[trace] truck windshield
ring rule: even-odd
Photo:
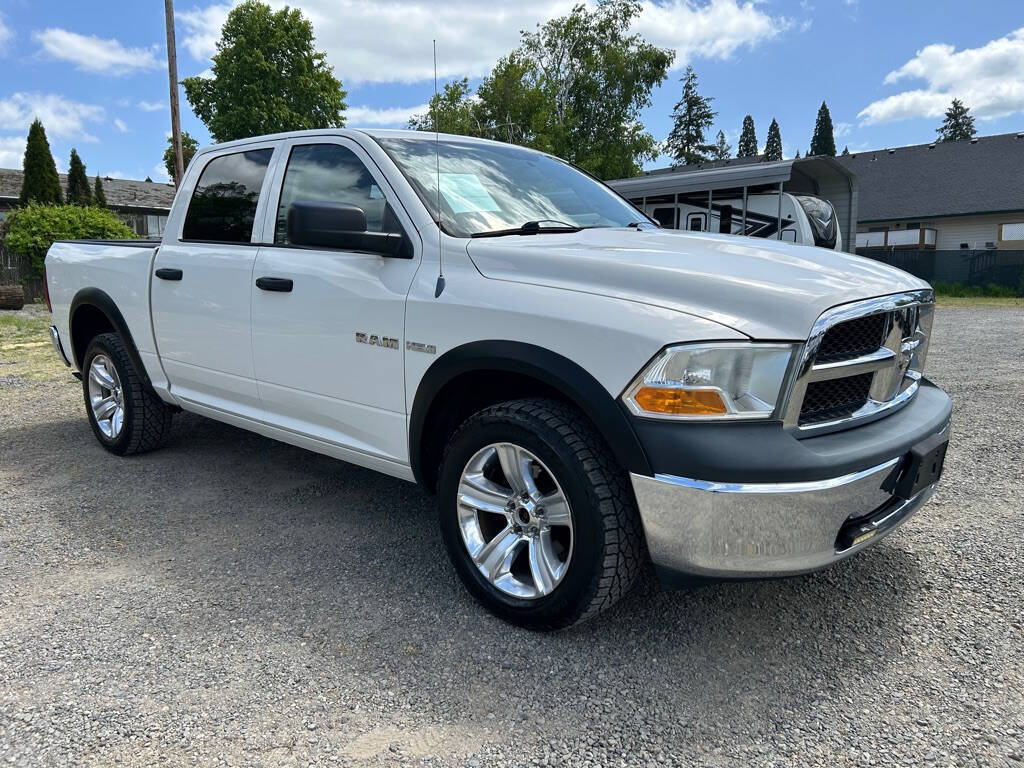
[[[447,234],[458,237],[510,234],[540,234],[546,230],[563,232],[596,227],[623,227],[651,221],[610,189],[565,162],[541,153],[509,145],[446,141],[437,142],[432,138],[381,138],[377,140],[411,183],[432,216],[437,220],[438,182],[440,178],[441,226]]]

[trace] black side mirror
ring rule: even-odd
[[[347,250],[375,253],[386,256],[408,258],[412,255],[404,237],[400,232],[368,232],[365,211],[357,205],[325,201],[296,201],[290,205],[288,213],[288,239],[291,244],[305,247]]]

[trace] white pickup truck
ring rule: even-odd
[[[118,455],[140,453],[162,445],[177,409],[193,412],[411,481],[439,495],[440,528],[457,573],[482,604],[511,622],[534,628],[559,628],[586,619],[621,598],[651,561],[665,584],[802,574],[832,564],[878,541],[928,500],[942,470],[951,414],[950,398],[922,376],[935,304],[927,283],[886,265],[831,250],[735,236],[665,230],[604,185],[555,157],[510,145],[453,136],[391,131],[328,130],[277,135],[214,146],[194,156],[177,194],[162,242],[57,242],[45,259],[55,349],[82,381],[87,416],[102,447]]]

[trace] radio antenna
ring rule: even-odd
[[[435,150],[437,185],[437,212],[439,272],[435,289],[435,298],[439,298],[445,287],[445,280],[443,272],[443,246],[441,236],[441,186],[440,163],[440,150],[438,116],[439,101],[437,83],[437,65],[436,38],[433,42],[434,97],[433,102],[433,119],[435,131]]]

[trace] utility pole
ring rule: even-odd
[[[166,29],[171,118],[172,138],[175,160],[175,187],[179,185],[183,177],[184,171],[184,164],[181,138],[176,52],[173,0],[165,0],[165,21]]]

